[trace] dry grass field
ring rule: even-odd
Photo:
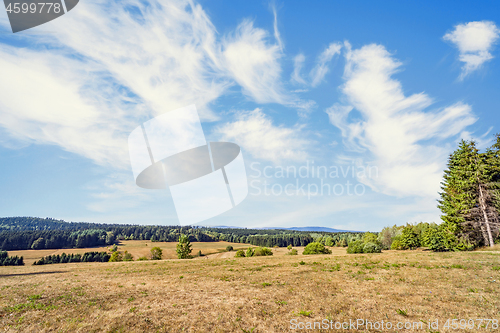
[[[290,323],[314,323],[326,319],[341,323],[363,318],[373,322],[410,323],[407,329],[360,329],[306,330],[302,331],[367,332],[500,332],[500,328],[485,327],[461,330],[443,328],[447,319],[500,319],[500,251],[479,251],[464,253],[433,253],[425,251],[387,251],[381,254],[347,255],[343,248],[333,248],[332,255],[288,256],[285,249],[272,249],[275,254],[271,257],[233,258],[234,252],[216,254],[191,260],[173,260],[107,263],[79,263],[16,267],[0,267],[0,332],[289,332],[294,331]],[[142,241],[125,242],[120,250],[128,249],[136,257],[147,252],[152,244]],[[217,252],[228,243],[193,243],[195,251]],[[175,244],[162,243],[168,258],[172,257]],[[428,329],[428,322],[439,320],[439,329]]]
[[[163,259],[177,259],[176,250],[177,242],[153,242],[146,240],[128,240],[126,241],[122,241],[118,244],[120,251],[127,251],[132,254],[135,260],[143,256],[149,257],[151,247],[160,247],[163,251]],[[63,249],[57,250],[35,250],[9,251],[9,256],[23,256],[26,265],[30,265],[35,261],[45,256],[51,255],[55,255],[64,253],[68,254],[72,253],[76,254],[78,253],[82,254],[86,252],[95,251],[108,251],[108,247],[95,247],[93,248]],[[236,249],[246,249],[250,246],[247,244],[225,242],[221,241],[222,242],[192,242],[192,254],[195,255],[201,250],[203,255],[207,255],[219,253],[225,250],[228,245],[232,246]]]

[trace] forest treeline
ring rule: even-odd
[[[500,243],[499,221],[500,203],[500,135],[497,134],[495,142],[483,152],[479,151],[474,141],[462,140],[455,151],[448,158],[447,168],[444,173],[438,206],[442,213],[441,218],[443,222],[439,224],[433,223],[420,223],[412,225],[386,227],[378,235],[376,243],[383,249],[392,249],[401,250],[425,247],[435,251],[467,251],[483,246],[492,246],[496,243]]]
[[[216,228],[185,226],[167,226],[100,224],[87,223],[83,222],[71,223],[47,218],[21,217],[0,218],[0,250],[53,249],[94,247],[111,245],[121,240],[146,240],[168,242],[177,242],[181,234],[188,236],[191,242],[206,242],[225,241],[271,247],[276,246],[285,247],[289,245],[296,246],[305,246],[323,234],[329,239],[328,244],[346,246],[349,241],[356,237],[357,233],[315,233],[300,231],[276,229],[265,229]]]

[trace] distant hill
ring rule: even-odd
[[[79,222],[67,222],[62,220],[58,220],[50,218],[26,217],[6,217],[4,218],[0,218],[0,231],[38,231],[61,230],[82,230],[100,228],[107,229],[116,227],[120,228],[137,226],[138,225],[122,224],[109,224],[101,223]],[[328,233],[363,232],[361,231],[352,231],[315,226],[301,227],[292,227],[288,228],[278,227],[248,228],[233,226],[209,226],[205,228],[223,229],[237,229],[260,230],[285,230],[307,232],[330,232]],[[194,226],[198,228],[204,228],[200,226]]]
[[[286,228],[286,230],[306,231],[325,232],[337,233],[352,232],[356,232],[354,233],[360,232],[364,232],[362,231],[354,231],[346,230],[336,229],[325,227],[312,226],[310,227],[296,227]]]
[[[351,232],[355,233],[363,232],[365,231],[355,231],[336,229],[325,227],[313,226],[310,226],[306,227],[292,227],[288,228],[280,227],[271,227],[253,228],[251,229],[264,230],[288,230],[310,232],[318,232],[341,233]],[[232,226],[215,226],[213,227],[209,227],[209,228],[232,229],[245,229],[247,228]]]

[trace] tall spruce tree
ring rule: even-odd
[[[442,218],[444,222],[440,227],[445,246],[450,249],[459,250],[471,249],[482,244],[493,246],[493,240],[498,234],[498,211],[496,205],[498,205],[497,195],[498,191],[498,169],[494,166],[498,161],[498,156],[500,145],[500,141],[497,136],[497,143],[498,148],[492,147],[485,153],[481,154],[473,141],[461,141],[457,150],[450,155],[447,169],[444,174],[441,196],[438,206],[443,213]]]
[[[451,154],[449,158],[447,171],[445,170],[440,194],[441,198],[438,202],[438,206],[444,215],[441,216],[444,223],[439,227],[444,237],[445,246],[450,249],[459,250],[477,246],[480,240],[480,234],[478,240],[478,233],[471,221],[466,219],[471,210],[478,205],[478,183],[477,178],[479,153],[473,142],[469,142],[462,140],[459,144],[458,149]]]

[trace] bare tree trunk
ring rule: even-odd
[[[489,221],[487,211],[486,213],[486,208],[485,201],[482,189],[482,185],[480,183],[479,185],[479,195],[480,193],[479,200],[480,206],[483,214],[486,227],[486,229],[488,236],[489,243],[490,247],[494,247],[494,243],[492,235]]]

